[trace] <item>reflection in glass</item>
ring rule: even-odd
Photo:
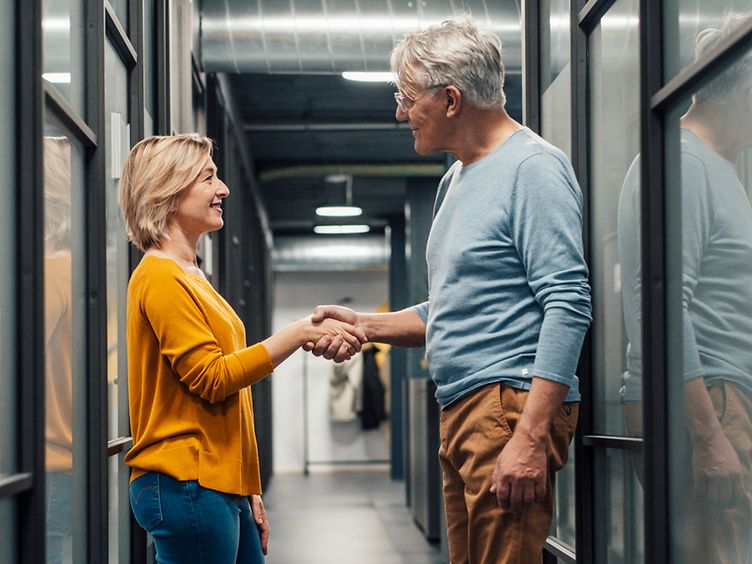
[[[594,429],[595,434],[641,436],[641,428],[625,426],[621,392],[625,379],[627,341],[622,301],[623,273],[629,269],[620,253],[617,223],[623,180],[639,150],[639,2],[635,0],[618,0],[601,20],[589,38],[591,118],[591,282],[593,290],[593,353]],[[637,475],[643,471],[642,458],[609,449],[596,457],[597,471],[596,562],[633,563],[644,562],[644,540],[642,536],[642,492],[637,482]],[[634,253],[639,263],[639,249]]]
[[[72,390],[72,317],[73,313],[71,279],[71,147],[66,137],[44,137],[44,194],[45,258],[44,265],[45,287],[45,342],[46,442],[45,457],[47,476],[47,540],[48,562],[63,562],[65,540],[72,535],[72,471],[73,467]]]
[[[632,266],[625,265],[619,249],[617,222],[620,195],[624,178],[639,149],[639,41],[638,2],[634,0],[619,0],[604,17],[590,39],[591,63],[590,93],[592,100],[591,159],[593,189],[591,214],[593,246],[591,261],[594,317],[593,344],[596,405],[594,422],[596,434],[624,435],[620,390],[628,376],[624,374],[627,343],[622,303],[623,275],[632,273]],[[639,252],[634,257],[639,266]],[[617,24],[629,21],[629,26]]]
[[[723,24],[724,19],[733,12],[745,13],[752,10],[752,0],[664,0],[664,19],[665,49],[664,58],[665,62],[664,79],[667,82],[694,60],[696,38],[701,31],[710,27],[717,27]]]
[[[74,218],[81,215],[82,148],[71,141],[60,128],[48,123],[44,144],[44,313],[45,341],[45,430],[47,563],[74,562],[79,549],[73,546],[74,524],[84,513],[82,506],[85,497],[76,494],[85,477],[83,464],[74,461],[85,460],[85,443],[82,434],[83,409],[81,388],[84,384],[83,342],[84,324],[80,271],[81,266],[82,232]]]
[[[0,250],[0,348],[0,473],[11,473],[17,471],[16,448],[16,431],[17,375],[16,352],[17,348],[16,333],[16,226],[16,181],[19,177],[16,167],[16,98],[15,15],[14,2],[2,2],[0,6],[0,53],[0,75],[3,79],[0,83],[0,169],[4,171],[5,181],[0,184],[0,197],[3,203],[0,213],[0,241],[4,242]],[[0,517],[0,546],[4,546],[5,534]],[[4,559],[4,550],[0,547],[0,561]]]
[[[120,393],[127,385],[126,379],[125,356],[118,345],[125,339],[125,300],[128,277],[128,245],[118,205],[118,182],[123,164],[130,146],[130,127],[128,121],[128,77],[126,68],[108,40],[105,45],[105,130],[107,142],[106,147],[106,183],[107,277],[108,378],[109,412],[108,439],[129,435],[127,416],[127,400],[124,393]]]
[[[109,561],[125,563],[130,562],[130,517],[128,485],[130,473],[124,463],[124,453],[109,457],[109,516],[108,520],[109,536]]]
[[[147,137],[155,134],[155,128],[154,119],[156,115],[156,85],[155,66],[154,62],[156,58],[154,37],[155,29],[155,5],[154,0],[143,0],[143,51],[142,55],[144,78],[144,136]]]
[[[82,0],[43,0],[43,78],[53,85],[70,103],[73,108],[82,116],[84,112],[85,98],[83,4]]]
[[[541,84],[541,134],[543,138],[563,151],[571,160],[571,89],[569,24],[570,4],[569,0],[542,0],[539,8]],[[574,442],[570,447],[568,458],[569,462],[557,473],[554,512],[550,534],[573,548],[576,546],[575,491],[574,485],[575,465]]]
[[[17,532],[17,504],[16,497],[5,497],[0,499],[0,559],[4,562],[17,562],[17,548],[16,544]]]
[[[571,77],[569,20],[570,10],[570,0],[543,0],[540,5],[540,32],[541,42],[540,46],[541,82],[541,134],[548,141],[563,151],[571,160]]]
[[[594,520],[596,543],[594,562],[613,564],[627,564],[644,562],[643,514],[644,510],[643,489],[639,483],[635,471],[635,460],[627,451],[612,449],[598,450],[594,461],[598,470],[595,475],[595,492],[599,503],[609,508],[608,512]]]
[[[669,243],[668,272],[669,389],[672,540],[673,563],[749,563],[752,532],[752,297],[752,210],[744,185],[750,182],[745,172],[752,140],[752,53],[747,53],[695,92],[690,105],[681,104],[667,122],[666,230]],[[625,398],[629,425],[642,421],[641,399],[642,351],[638,345],[641,337],[639,247],[639,165],[637,161],[626,177],[620,207],[619,228],[624,280],[624,303],[630,346]],[[704,56],[743,22],[742,15],[728,18],[723,25],[702,30],[696,37],[696,57]]]
[[[128,14],[129,4],[129,0],[108,0],[116,15],[120,24],[127,33],[129,29],[129,21]]]

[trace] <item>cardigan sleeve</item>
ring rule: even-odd
[[[173,372],[189,391],[211,403],[221,402],[245,387],[260,380],[272,372],[273,368],[270,355],[262,343],[227,353],[223,350],[210,324],[199,297],[187,287],[185,281],[171,273],[159,270],[143,281],[141,308],[158,341],[160,352],[164,360],[169,363]],[[226,323],[230,331],[230,319]]]

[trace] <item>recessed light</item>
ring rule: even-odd
[[[353,81],[364,82],[385,82],[387,83],[394,82],[396,76],[391,72],[353,72],[347,71],[342,73],[343,78]]]
[[[320,216],[335,217],[349,217],[360,216],[362,213],[362,208],[355,206],[324,206],[316,208],[316,214]]]
[[[355,234],[366,233],[370,231],[370,226],[363,224],[357,224],[353,225],[318,225],[314,227],[314,232],[318,234]]]

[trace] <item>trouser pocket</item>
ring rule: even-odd
[[[135,518],[139,525],[149,533],[164,521],[160,492],[160,486],[159,473],[155,472],[149,472],[133,481],[130,486],[130,504]]]

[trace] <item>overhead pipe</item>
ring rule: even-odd
[[[388,71],[389,54],[396,40],[410,31],[450,18],[458,8],[467,7],[480,26],[496,33],[502,42],[507,73],[519,73],[521,66],[521,37],[519,0],[471,0],[463,3],[449,0],[203,0],[201,7],[201,56],[204,72],[286,74],[296,73],[337,74],[347,71],[376,72]]]

